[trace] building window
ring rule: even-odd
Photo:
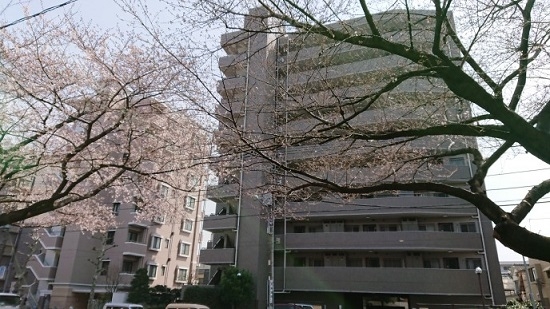
[[[311,258],[310,261],[310,266],[317,267],[324,267],[324,259],[322,258]]]
[[[190,243],[180,242],[179,251],[179,255],[182,256],[189,256],[190,252]]]
[[[165,247],[167,250],[170,246],[170,239],[165,239]]]
[[[137,268],[137,266],[141,264],[140,263],[141,258],[136,256],[126,255],[123,256],[122,268],[121,272],[124,273],[132,274],[136,272]]]
[[[140,243],[142,243],[143,239],[143,230],[141,229],[129,228],[128,231],[128,235],[127,242]]]
[[[459,265],[459,261],[458,258],[444,258],[442,259],[443,263],[443,268],[448,269],[460,269]]]
[[[375,257],[369,257],[365,259],[365,267],[376,267],[374,268],[380,267],[380,262],[379,258]]]
[[[466,258],[466,268],[469,269],[475,269],[478,267],[482,268],[482,262],[480,258]]]
[[[7,267],[6,269],[6,266],[2,265],[1,267],[0,265],[0,279],[3,280],[5,279],[6,271]]]
[[[346,267],[346,257],[344,253],[336,252],[332,253],[329,253],[325,254],[324,258],[325,262],[325,266],[330,267]]]
[[[189,174],[187,180],[189,189],[190,188],[194,188],[198,185],[199,181],[198,177],[192,174]]]
[[[375,232],[377,231],[376,224],[364,224],[363,227],[363,231],[366,232]]]
[[[453,232],[454,230],[453,223],[438,223],[438,230],[440,231],[449,232]]]
[[[186,208],[194,210],[195,209],[195,205],[196,199],[194,197],[188,196],[187,195],[185,202],[185,206]]]
[[[104,260],[102,261],[101,262],[101,268],[100,275],[104,275],[103,276],[107,275],[110,262],[109,260]]]
[[[112,204],[112,211],[113,215],[118,216],[119,214],[120,207],[120,203],[118,202],[116,202]]]
[[[441,268],[440,264],[440,260],[437,258],[428,258],[423,260],[423,264],[424,268]]]
[[[193,221],[188,219],[184,219],[182,222],[182,230],[184,231],[191,232],[193,229]]]
[[[380,231],[399,231],[399,225],[397,224],[380,224]]]
[[[532,268],[532,267],[528,269],[529,277],[530,281],[533,282],[537,282],[538,278],[537,272],[536,272],[535,268]]]
[[[418,225],[419,232],[420,231],[435,231],[435,227],[434,224],[424,223],[422,223]]]
[[[188,269],[184,268],[179,268],[178,266],[177,273],[175,281],[178,282],[186,282],[187,278]]]
[[[294,259],[293,266],[296,267],[303,267],[307,266],[307,261],[305,257],[295,257]]]
[[[137,203],[133,203],[135,204],[132,204],[132,212],[134,213],[138,213],[140,212],[140,208]]]
[[[158,265],[149,264],[147,268],[147,271],[149,278],[156,278]]]
[[[347,225],[344,227],[344,231],[347,232],[360,232],[362,228],[361,225]]]
[[[166,265],[162,265],[161,268],[161,276],[165,276],[166,274],[166,270],[167,266]]]
[[[134,262],[132,261],[123,261],[122,268],[122,273],[130,273],[128,274],[134,273]]]
[[[161,248],[162,237],[153,235],[154,236],[151,236],[150,244],[149,249],[152,250],[159,251]]]
[[[105,244],[108,245],[112,245],[114,242],[115,231],[109,231],[106,233]]]
[[[474,222],[466,222],[464,223],[460,223],[460,231],[463,232],[473,233],[477,232],[476,225],[476,223]]]
[[[155,217],[154,215],[152,221],[156,223],[162,224],[165,223],[165,216],[163,215],[156,215]]]
[[[362,262],[362,258],[358,257],[348,257],[347,262],[347,267],[361,267],[363,266]]]
[[[161,198],[167,198],[169,196],[169,192],[170,188],[166,185],[164,184],[160,184],[158,193]]]
[[[384,258],[383,260],[383,264],[385,268],[399,268],[403,267],[401,258]]]

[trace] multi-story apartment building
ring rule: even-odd
[[[32,251],[26,264],[27,272],[21,286],[28,289],[27,298],[41,308],[70,308],[86,308],[90,293],[94,289],[97,302],[105,301],[105,294],[127,292],[135,272],[141,268],[146,268],[150,278],[150,286],[163,285],[169,288],[178,288],[195,282],[201,236],[203,211],[200,200],[204,200],[204,181],[195,185],[194,190],[186,194],[180,202],[184,212],[162,214],[150,221],[136,220],[136,215],[139,210],[138,205],[133,201],[114,201],[105,207],[112,207],[112,211],[116,218],[116,226],[104,233],[92,233],[83,231],[77,226],[60,227],[40,230],[36,245],[28,249]],[[166,186],[161,186],[159,193],[168,196],[173,189]],[[31,237],[27,237],[25,243],[32,243]],[[94,275],[98,275],[94,283]]]
[[[326,309],[347,308],[470,308],[504,304],[504,295],[491,222],[473,206],[457,198],[434,192],[416,191],[412,192],[394,191],[343,198],[334,195],[312,194],[312,199],[276,197],[269,191],[273,186],[298,184],[300,180],[286,178],[284,171],[273,177],[268,164],[247,154],[237,157],[236,171],[221,176],[219,185],[209,189],[209,198],[217,203],[217,214],[204,218],[204,229],[214,233],[210,247],[201,251],[200,262],[221,270],[225,266],[232,265],[252,271],[257,283],[255,308],[270,308],[273,303],[309,303]],[[382,52],[335,42],[310,34],[283,34],[285,29],[280,27],[275,31],[261,31],[279,27],[261,16],[261,10],[254,10],[245,19],[244,30],[223,34],[220,42],[227,55],[219,60],[219,67],[225,76],[218,89],[221,95],[220,121],[234,122],[220,128],[220,152],[224,152],[223,136],[230,138],[235,131],[227,128],[233,126],[245,131],[243,136],[274,153],[278,153],[277,159],[291,164],[338,153],[333,149],[342,149],[335,141],[321,145],[305,141],[303,145],[281,146],[277,149],[262,144],[262,136],[280,136],[282,132],[305,130],[315,125],[312,115],[316,112],[322,118],[322,107],[308,114],[297,109],[307,107],[309,103],[325,104],[338,95],[354,98],[360,97],[369,87],[403,65],[400,59]],[[471,160],[464,154],[441,160],[442,169],[430,176],[438,181],[465,186],[472,173]],[[390,33],[397,40],[408,23],[420,28],[423,22],[405,23],[404,12],[389,12],[375,16],[382,30]],[[348,176],[356,181],[377,175],[368,172],[366,167],[356,166],[325,177]],[[446,142],[421,140],[423,148],[475,146],[475,139]],[[409,85],[405,84],[395,91],[414,93],[418,99],[424,90],[433,94],[434,88],[423,87],[420,79]],[[371,107],[357,121],[375,123],[382,118],[390,118],[392,113],[381,114]],[[440,118],[469,116],[468,104],[461,106],[454,105]],[[339,23],[359,27],[364,20],[358,19]],[[368,144],[352,149],[356,155],[367,151]],[[428,37],[417,31],[414,37],[421,42]],[[428,16],[433,12],[416,12],[410,16]],[[396,104],[393,114],[403,118]]]
[[[500,262],[502,280],[503,282],[504,292],[507,302],[511,301],[515,301],[521,298],[519,290],[518,277],[517,269],[524,268],[524,263],[517,261],[513,262]]]
[[[18,242],[20,235],[20,228],[16,226],[1,226],[0,231],[0,286],[3,292],[7,292],[12,291],[14,287],[13,284],[14,280],[13,279],[15,275],[13,270],[16,266],[15,254],[17,249]]]
[[[550,307],[550,263],[535,259],[529,259],[528,265],[517,265],[512,269],[514,282],[518,293],[518,298],[525,302],[532,302],[546,308]]]

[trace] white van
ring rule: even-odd
[[[138,304],[124,303],[106,303],[103,307],[103,309],[143,309],[143,306]]]
[[[16,309],[20,308],[21,297],[17,294],[11,293],[0,293],[0,308],[7,309]]]
[[[182,303],[171,303],[166,306],[166,309],[209,309],[209,307],[200,304]]]

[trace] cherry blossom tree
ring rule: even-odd
[[[143,37],[131,31],[100,30],[67,16],[50,21],[44,16],[37,16],[23,24],[3,29],[1,33],[0,57],[0,225],[19,223],[47,225],[77,224],[85,229],[105,229],[114,223],[111,206],[114,200],[134,201],[139,206],[141,218],[150,218],[154,213],[182,211],[178,197],[195,188],[194,180],[205,173],[204,158],[209,152],[209,141],[190,106],[192,102],[202,100],[202,95],[188,69],[194,65],[184,50],[178,50],[178,61],[155,45],[146,44]],[[162,188],[169,188],[172,194],[166,195]]]

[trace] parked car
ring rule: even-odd
[[[103,307],[103,309],[143,309],[143,306],[138,304],[126,303],[106,303]]]
[[[10,293],[0,293],[0,308],[5,309],[18,309],[20,308],[21,298],[18,294]]]
[[[287,304],[275,304],[275,309],[314,309],[313,306],[314,305],[306,304],[294,303],[291,303]]]
[[[171,303],[166,306],[166,309],[209,309],[209,307],[200,304],[182,303]]]

